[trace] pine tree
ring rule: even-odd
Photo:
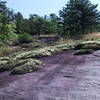
[[[97,5],[92,4],[89,0],[69,0],[69,1],[65,7],[64,6],[63,10],[60,11],[60,16],[62,20],[63,31],[62,35],[74,36],[80,34],[84,34],[90,32],[92,29],[93,31],[94,26],[99,22],[100,18],[100,13],[97,9]]]

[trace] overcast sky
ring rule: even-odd
[[[11,8],[16,12],[20,11],[24,16],[25,17],[27,17],[31,14],[37,14],[42,16],[45,15],[49,15],[50,13],[54,13],[58,15],[58,11],[62,9],[63,6],[64,8],[64,6],[67,2],[69,0],[5,0],[7,1],[7,5],[10,9]],[[100,11],[100,0],[90,0],[92,3],[97,4],[98,4],[98,8]]]

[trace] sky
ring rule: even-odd
[[[28,18],[30,14],[37,14],[41,16],[48,15],[51,13],[55,13],[55,14],[59,15],[58,11],[63,9],[61,8],[64,7],[68,0],[6,0],[7,2],[7,6],[12,9],[16,12],[18,12],[18,11],[22,13],[25,18]],[[92,3],[97,4],[98,4],[98,8],[100,11],[100,0],[90,0]]]

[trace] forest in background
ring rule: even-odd
[[[88,0],[69,0],[63,9],[59,11],[59,16],[55,15],[57,14],[51,13],[48,17],[47,15],[43,16],[43,17],[36,14],[30,14],[29,18],[24,18],[20,11],[16,13],[5,5],[8,2],[0,0],[0,41],[4,43],[8,43],[8,44],[12,42],[13,43],[29,43],[33,41],[33,36],[38,36],[38,37],[42,35],[52,35],[61,37],[65,37],[72,38],[76,39],[76,36],[81,36],[85,34],[96,32],[100,32],[100,13],[97,9],[97,5],[91,4],[92,3]]]

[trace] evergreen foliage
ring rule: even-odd
[[[97,9],[97,5],[93,5],[89,0],[69,0],[69,1],[65,7],[64,6],[63,10],[60,11],[60,15],[62,19],[63,32],[62,35],[73,36],[87,33],[93,31],[93,30],[96,25],[100,20],[100,13]]]

